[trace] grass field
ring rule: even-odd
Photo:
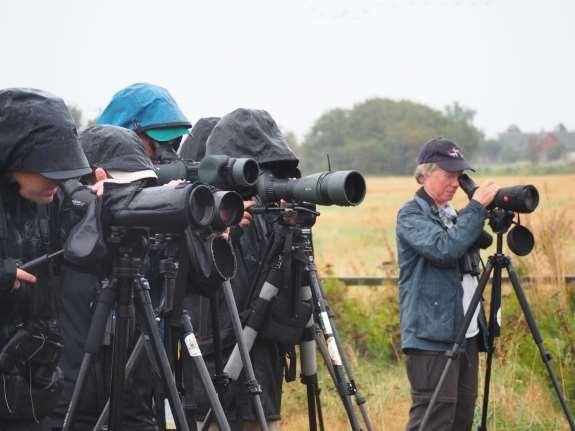
[[[575,369],[575,286],[564,286],[561,275],[575,273],[575,175],[494,178],[499,185],[534,184],[540,192],[540,206],[533,214],[521,216],[521,221],[533,229],[537,246],[529,256],[521,258],[509,254],[520,274],[549,275],[550,279],[543,283],[528,286],[527,292],[547,348],[555,356],[552,364],[570,401],[571,409],[575,407]],[[409,387],[405,374],[402,355],[398,348],[397,292],[395,286],[363,287],[346,287],[339,285],[328,289],[329,300],[336,312],[338,324],[345,336],[344,343],[354,369],[358,385],[368,400],[367,407],[375,429],[392,431],[405,429],[410,402]],[[368,178],[367,195],[363,204],[355,208],[323,207],[313,233],[317,260],[322,275],[368,275],[377,276],[396,275],[394,230],[397,211],[404,202],[411,198],[418,186],[412,178]],[[495,361],[488,426],[490,430],[564,430],[568,428],[515,298],[507,285],[504,289],[504,324]],[[282,431],[303,430],[308,428],[305,386],[295,382],[284,386]],[[324,368],[320,372],[324,413],[328,430],[349,430],[341,404]],[[468,199],[459,191],[455,200],[456,207],[462,208]],[[475,420],[479,420],[481,407],[478,401]],[[493,246],[486,254],[495,251]]]

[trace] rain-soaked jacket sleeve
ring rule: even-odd
[[[11,290],[16,279],[16,270],[17,268],[15,259],[6,258],[4,259],[0,259],[0,298],[6,294]]]
[[[463,255],[478,238],[483,228],[486,210],[479,202],[472,200],[458,216],[456,225],[450,229],[446,229],[439,223],[429,217],[425,216],[424,212],[414,201],[403,207],[398,214],[397,223],[397,235],[407,242],[417,253],[426,259],[438,265],[448,265],[452,264]]]

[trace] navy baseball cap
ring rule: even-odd
[[[417,164],[434,163],[444,170],[451,172],[468,170],[475,171],[465,160],[461,151],[453,142],[444,138],[440,137],[432,139],[424,144],[416,160]]]

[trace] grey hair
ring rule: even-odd
[[[418,184],[423,184],[423,181],[426,176],[430,174],[434,171],[439,167],[436,163],[424,163],[417,165],[414,172],[414,176]]]

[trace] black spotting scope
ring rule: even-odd
[[[194,182],[198,181],[226,190],[233,190],[237,188],[242,188],[254,186],[259,174],[259,170],[257,162],[253,159],[247,158],[234,158],[223,155],[211,155],[204,157],[201,162],[197,162],[188,160],[177,160],[170,163],[157,165],[155,169],[158,176],[158,184],[165,184],[172,180],[182,179]]]
[[[198,183],[182,183],[172,188],[167,186],[140,188],[134,192],[128,193],[127,199],[117,198],[113,195],[117,193],[125,194],[130,191],[123,185],[118,186],[118,191],[114,190],[111,197],[104,200],[105,211],[110,217],[110,224],[117,226],[151,228],[154,232],[175,233],[184,231],[187,227],[198,228],[207,227],[215,218],[215,203],[213,194],[209,187]],[[106,185],[109,189],[111,185]],[[115,184],[111,186],[116,188]]]
[[[293,202],[306,202],[324,205],[355,206],[362,202],[366,192],[366,184],[364,178],[360,172],[353,170],[349,171],[335,171],[318,173],[292,180],[275,178],[270,172],[265,172],[260,175],[257,184],[257,192],[264,203],[277,202],[281,199]]]
[[[198,183],[183,182],[174,187],[164,186],[142,188],[136,185],[106,182],[102,206],[106,224],[117,226],[141,228],[148,228],[160,233],[180,233],[189,226],[195,229],[201,229],[210,225],[216,217],[216,194],[208,186]],[[86,211],[89,204],[95,200],[96,196],[89,186],[83,185],[76,180],[70,180],[61,184],[61,188],[76,208]],[[228,204],[229,198],[223,199],[225,204],[219,203],[218,207],[226,209],[233,204],[237,209],[237,201],[231,195],[232,203]]]
[[[493,201],[487,208],[492,209],[496,207],[507,210],[519,213],[531,213],[537,208],[539,201],[539,195],[537,189],[532,185],[519,185],[500,188]],[[462,174],[459,178],[459,184],[463,190],[468,196],[470,200],[478,187],[474,181],[466,174]]]

